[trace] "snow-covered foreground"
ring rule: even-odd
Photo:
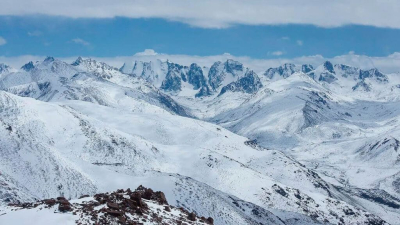
[[[199,98],[185,96],[181,93],[162,92],[139,77],[125,74],[104,64],[89,60],[79,59],[71,65],[48,57],[44,62],[28,65],[29,69],[0,74],[0,113],[0,188],[1,210],[6,210],[6,203],[17,201],[23,202],[60,196],[73,199],[82,195],[136,187],[140,185],[163,191],[171,204],[214,219],[215,224],[315,224],[323,223],[342,224],[399,224],[400,218],[398,146],[400,108],[394,94],[380,92],[375,99],[360,98],[361,91],[354,96],[339,95],[340,83],[317,81],[308,74],[296,72],[284,78],[257,79],[238,64],[231,61],[213,66],[211,84],[202,82],[203,88],[216,87],[212,95]],[[313,72],[324,73],[324,80],[332,80],[331,73],[320,72],[321,67]],[[184,69],[174,64],[166,64],[170,70],[177,73],[177,68]],[[153,76],[171,80],[172,72],[165,72],[164,76]],[[191,68],[196,76],[200,76],[198,68]],[[371,84],[384,85],[373,80]],[[382,95],[391,99],[383,101]],[[229,74],[232,70],[243,71]],[[156,84],[163,85],[159,79]]]

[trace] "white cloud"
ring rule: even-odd
[[[284,55],[284,52],[282,51],[275,51],[271,53],[272,55],[276,56],[280,56]]]
[[[76,39],[72,39],[71,42],[77,44],[84,45],[85,46],[89,46],[90,44],[90,43],[84,40],[79,38],[74,38]]]
[[[286,36],[285,36],[280,39],[284,40],[290,40],[290,38]]]
[[[146,49],[142,52],[139,52],[134,55],[137,56],[153,56],[158,54],[158,53],[154,51],[156,50],[151,49]]]
[[[303,41],[302,40],[298,40],[296,41],[297,45],[302,46],[303,46]]]
[[[209,28],[223,28],[238,24],[258,25],[285,24],[310,24],[325,27],[334,27],[352,24],[377,26],[381,27],[400,28],[400,0],[337,0],[333,1],[313,0],[237,0],[204,0],[200,1],[172,0],[165,1],[161,0],[74,0],[2,0],[0,15],[34,15],[38,14],[56,16],[62,16],[74,18],[112,18],[117,16],[135,18],[161,18],[185,23],[195,26]]]
[[[0,46],[5,45],[7,42],[4,38],[0,36]]]
[[[181,55],[171,55],[159,53],[151,55],[135,54],[131,56],[103,57],[90,57],[99,61],[105,62],[115,67],[119,68],[126,62],[131,62],[136,60],[143,61],[148,61],[160,59],[164,61],[169,60],[176,63],[189,66],[192,63],[196,63],[200,65],[210,67],[215,61],[224,61],[228,59],[233,59],[242,63],[247,67],[253,69],[256,73],[261,74],[271,67],[276,67],[286,63],[293,63],[298,65],[305,64],[310,64],[314,66],[317,66],[328,60],[335,64],[339,63],[362,68],[363,69],[377,68],[386,73],[395,73],[400,72],[400,53],[396,52],[384,57],[371,57],[363,55],[348,54],[334,57],[332,58],[327,58],[320,55],[298,57],[291,59],[279,58],[281,59],[257,59],[245,56],[236,56],[229,54],[225,54],[209,56]],[[43,61],[47,56],[40,56],[24,55],[26,56],[8,57],[0,56],[0,62],[8,64],[15,68],[19,68],[26,63],[30,61]],[[60,58],[60,59],[71,64],[79,56],[75,56],[71,57]]]

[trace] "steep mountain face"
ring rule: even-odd
[[[35,67],[32,61],[30,61],[30,62],[22,66],[21,69],[28,72],[34,68]]]
[[[312,65],[308,64],[301,65],[301,67],[299,67],[293,64],[287,63],[275,68],[269,68],[264,74],[268,79],[272,80],[276,80],[282,78],[287,78],[293,74],[299,72],[308,73],[314,70],[314,68]]]
[[[187,82],[186,76],[186,72],[187,68],[185,68],[181,65],[168,62],[167,63],[168,67],[168,71],[162,84],[160,88],[165,91],[170,91],[174,92],[181,91],[182,88],[181,85],[182,82]]]
[[[357,68],[341,64],[338,64],[334,66],[331,62],[327,61],[322,65],[313,70],[306,72],[312,79],[329,84],[333,83],[337,83],[342,86],[346,86],[352,84],[351,88],[353,91],[358,90],[366,91],[367,92],[371,91],[371,87],[374,83],[383,84],[388,82],[388,77],[380,72],[375,68],[368,70],[364,70]]]
[[[133,67],[130,67],[126,62],[120,70],[123,73],[128,74],[145,79],[147,81],[167,93],[175,95],[188,92],[191,95],[198,97],[208,96],[212,94],[206,79],[203,73],[203,69],[196,64],[192,64],[188,67],[167,61],[165,62],[158,60],[157,61],[143,62],[137,61],[133,63]]]
[[[331,62],[327,61],[322,65],[322,70],[319,74],[318,80],[321,81],[329,83],[332,83],[336,81],[337,79],[335,75],[336,75],[334,68]]]
[[[244,71],[243,64],[233,60],[227,60],[225,63],[219,62],[214,63],[211,67],[208,75],[209,83],[211,87],[213,90],[218,90],[222,85],[222,87],[230,83],[243,74]]]
[[[247,71],[241,63],[233,60],[228,60],[224,62],[216,62],[208,69],[200,67],[199,65],[194,63],[187,67],[178,64],[172,63],[168,61],[164,62],[158,60],[155,62],[134,62],[132,67],[126,63],[121,67],[120,71],[126,74],[130,74],[142,78],[151,83],[165,92],[176,96],[197,97],[205,97],[219,94],[222,88],[236,81],[245,75],[246,71]],[[208,74],[204,73],[208,70]]]
[[[197,90],[203,87],[207,86],[207,84],[202,68],[198,65],[194,63],[192,65],[191,63],[189,70],[187,74],[188,80],[189,83],[192,84],[194,89]]]
[[[157,60],[155,61],[147,62],[135,61],[132,66],[127,63],[125,63],[120,69],[121,72],[126,74],[130,74],[135,76],[140,77],[153,84],[157,87],[160,87],[168,71],[168,66],[167,62],[162,62],[161,60]]]
[[[82,57],[78,57],[78,59],[74,62],[71,65],[75,67],[80,69],[80,70],[96,74],[102,77],[102,78],[109,79],[114,75],[118,75],[119,73],[117,68],[112,67],[105,63],[101,62],[97,62],[96,60],[88,59],[83,59]]]
[[[314,71],[314,67],[312,65],[308,64],[303,64],[305,65],[302,65],[301,71],[304,73],[308,73],[312,71],[313,69]]]
[[[294,73],[299,71],[294,64],[285,64],[281,66],[276,68],[271,68],[267,70],[264,74],[266,77],[272,80],[277,78],[278,77],[286,78],[290,76]]]
[[[263,86],[260,80],[260,79],[254,71],[247,71],[244,76],[240,78],[236,81],[229,84],[223,87],[219,95],[221,95],[228,91],[233,92],[241,92],[251,94],[255,93]]]

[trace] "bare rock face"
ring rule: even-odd
[[[111,193],[101,193],[97,194],[92,197],[86,196],[80,198],[88,198],[88,201],[82,200],[70,201],[63,197],[59,197],[55,199],[47,199],[33,203],[11,204],[8,207],[29,209],[38,208],[40,210],[55,210],[55,213],[68,213],[76,216],[75,224],[85,225],[94,224],[98,225],[115,224],[127,224],[125,225],[142,224],[148,222],[152,224],[213,224],[213,218],[198,217],[194,212],[190,213],[183,208],[178,208],[169,205],[164,193],[159,191],[154,191],[151,189],[140,186],[134,191],[121,189]]]
[[[188,218],[190,221],[196,221],[196,215],[193,211],[192,213],[189,213]]]

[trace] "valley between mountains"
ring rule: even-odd
[[[237,61],[229,60],[208,65],[180,65],[169,61],[127,62],[119,69],[105,63],[80,57],[72,63],[49,57],[42,61],[28,63],[18,69],[0,63],[0,224],[5,224],[11,218],[30,218],[33,214],[42,219],[51,215],[37,208],[12,210],[8,204],[30,202],[62,196],[73,201],[83,195],[93,196],[97,193],[113,192],[119,189],[134,189],[141,185],[164,193],[171,206],[195,213],[199,217],[212,218],[215,224],[400,224],[400,74],[384,74],[377,68],[363,69],[341,64],[334,65],[328,61],[320,65],[303,65],[285,64],[275,68],[267,68],[263,71],[255,71]],[[60,214],[62,224],[76,224],[65,214]],[[149,201],[150,210],[157,211],[161,206]],[[25,220],[28,225],[33,221]]]

